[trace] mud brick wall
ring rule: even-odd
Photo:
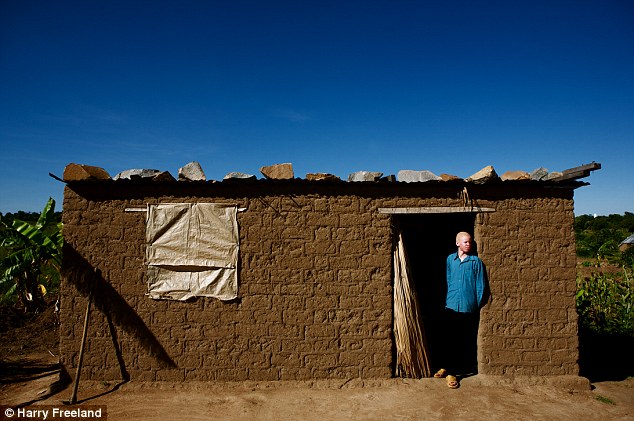
[[[495,203],[496,212],[479,215],[476,227],[476,233],[480,246],[479,254],[487,266],[490,278],[491,302],[482,311],[479,335],[479,371],[487,374],[540,376],[555,375],[578,375],[578,318],[575,301],[576,285],[576,264],[575,243],[573,225],[574,213],[572,200],[555,197],[532,197],[534,198],[502,200]]]
[[[63,218],[65,242],[61,302],[60,350],[63,364],[73,373],[78,360],[88,296],[93,296],[82,378],[100,380],[132,379],[158,381],[210,380],[215,381],[319,379],[330,378],[389,378],[394,372],[392,272],[393,216],[380,213],[378,208],[462,206],[462,185],[443,187],[381,183],[266,182],[238,183],[129,182],[128,180],[72,183],[65,190]],[[477,214],[475,236],[489,273],[491,299],[481,313],[478,356],[480,373],[499,375],[577,375],[577,317],[574,304],[575,270],[572,188],[547,189],[530,184],[520,189],[497,185],[468,187],[478,206],[493,208],[495,212]],[[126,208],[144,208],[146,204],[194,202],[231,203],[247,210],[238,213],[240,244],[238,299],[229,303],[206,297],[185,302],[149,299],[146,295],[145,254],[145,212],[126,212]]]

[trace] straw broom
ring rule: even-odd
[[[427,343],[422,324],[417,296],[409,276],[409,266],[403,243],[402,234],[399,233],[397,248],[394,253],[394,272],[395,276],[394,291],[394,331],[396,346],[396,376],[417,378],[424,377],[431,377],[431,371],[427,353]]]

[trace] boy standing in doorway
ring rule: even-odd
[[[480,258],[472,254],[473,243],[470,234],[461,231],[456,237],[457,252],[448,255],[446,263],[446,271],[447,291],[445,307],[445,326],[446,336],[444,340],[443,367],[434,376],[439,378],[446,377],[447,385],[451,388],[458,388],[459,384],[456,376],[462,376],[472,374],[477,371],[477,333],[479,322],[479,311],[483,302],[485,286],[485,273],[484,266]]]

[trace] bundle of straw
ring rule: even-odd
[[[395,277],[394,288],[394,331],[396,346],[396,375],[402,377],[410,377],[414,378],[431,377],[431,371],[428,358],[427,343],[422,323],[417,296],[409,275],[409,266],[403,242],[402,233],[399,232],[397,246],[394,253],[394,273]]]

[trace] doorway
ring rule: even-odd
[[[424,332],[427,339],[427,352],[429,356],[432,373],[441,368],[435,363],[443,351],[442,342],[444,338],[443,313],[445,305],[446,289],[446,259],[448,255],[456,251],[455,237],[458,232],[464,231],[474,235],[476,213],[457,212],[455,213],[433,213],[398,215],[394,215],[395,232],[402,232],[404,246],[408,257],[410,274],[417,296]],[[474,240],[474,253],[477,254],[477,245]]]

